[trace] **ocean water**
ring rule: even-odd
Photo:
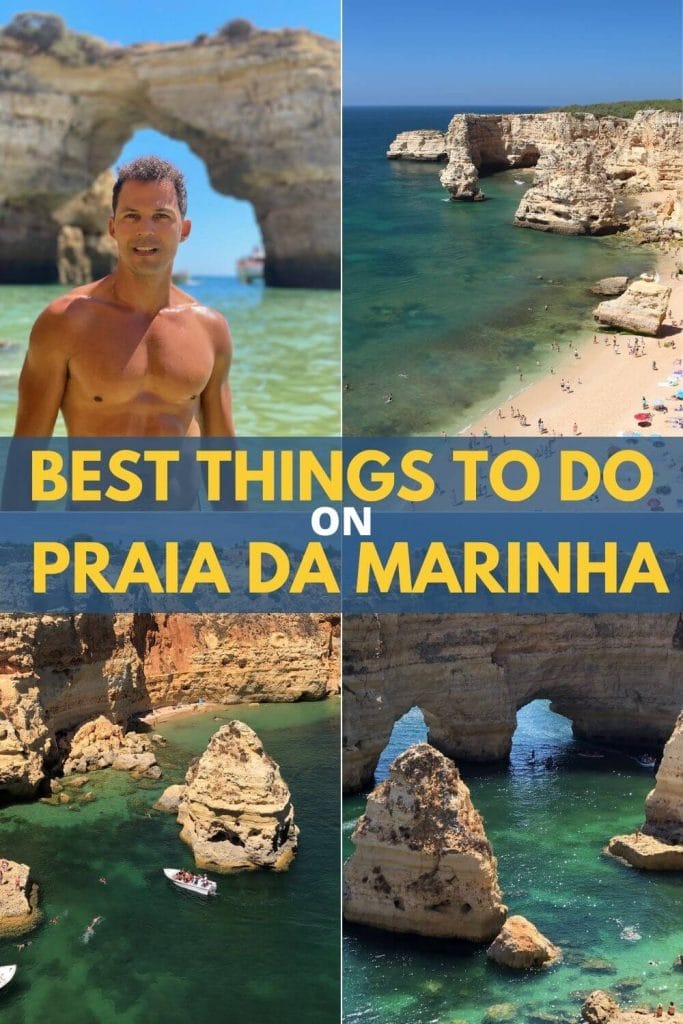
[[[164,780],[133,783],[126,774],[111,771],[90,775],[84,791],[96,795],[93,803],[52,806],[36,803],[7,806],[0,811],[0,848],[2,855],[29,864],[40,886],[44,923],[23,939],[0,940],[0,963],[18,963],[16,978],[0,994],[2,1024],[211,1024],[231,1020],[254,1024],[335,1024],[339,1019],[339,891],[338,700],[317,703],[236,707],[218,713],[206,712],[162,724],[156,730],[167,738],[167,746],[157,748]],[[190,760],[204,749],[211,735],[231,717],[251,724],[279,765],[291,791],[301,835],[299,853],[289,871],[278,874],[260,871],[229,876],[216,875],[219,896],[207,901],[175,889],[161,874],[163,866],[193,867],[191,852],[179,839],[175,817],[150,810],[164,787],[182,780]],[[104,917],[89,942],[84,942],[84,930],[96,914]],[[32,943],[19,951],[15,942]]]
[[[248,286],[230,277],[198,277],[181,286],[200,301],[221,311],[230,323],[235,352],[231,378],[236,428],[241,436],[318,436],[338,434],[340,419],[340,292],[290,289],[265,289],[259,282]],[[59,286],[0,285],[0,435],[11,434],[14,424],[17,382],[32,325],[44,306],[67,289]],[[55,433],[65,434],[61,416]]]
[[[490,1007],[507,1003],[507,1015],[496,1018],[522,1024],[575,1024],[585,995],[598,988],[610,988],[624,1006],[683,1000],[683,974],[672,969],[673,959],[683,951],[683,882],[673,874],[636,872],[601,854],[611,835],[634,830],[643,822],[643,802],[653,783],[653,775],[624,754],[610,750],[602,760],[579,757],[586,745],[573,740],[569,721],[551,712],[547,701],[535,701],[520,711],[510,764],[505,768],[462,766],[462,775],[481,814],[498,862],[499,880],[511,914],[523,914],[564,950],[564,962],[547,972],[515,973],[496,966],[487,959],[484,946],[386,934],[361,927],[346,927],[344,946],[344,981],[345,1021],[352,1024],[483,1024]],[[427,735],[422,714],[416,707],[397,724],[376,772],[378,781],[385,777],[391,760],[413,743],[423,741]],[[359,794],[344,801],[344,856],[351,854],[350,834],[366,803]],[[632,942],[622,937],[623,928],[633,928],[640,938]],[[557,765],[546,771],[541,762],[551,754]],[[536,765],[529,764],[531,749],[536,751]]]
[[[481,186],[488,199],[479,203],[453,203],[438,181],[442,165],[387,161],[385,153],[397,132],[417,128],[445,129],[457,108],[346,108],[344,118],[344,294],[343,299],[344,433],[356,435],[404,435],[459,431],[496,404],[494,396],[506,397],[519,390],[518,365],[527,380],[550,366],[552,341],[565,342],[594,327],[591,312],[599,300],[587,290],[600,277],[616,274],[637,274],[655,267],[654,251],[636,247],[619,238],[562,237],[512,226],[514,213],[534,171],[514,170],[484,178]]]

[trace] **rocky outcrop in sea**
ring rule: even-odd
[[[256,733],[243,722],[230,721],[214,734],[206,750],[189,768],[178,806],[178,821],[182,826],[180,838],[191,846],[197,867],[222,872],[267,868],[278,871],[286,870],[297,852],[299,831],[294,822],[294,811],[288,786],[282,778],[278,765],[265,751]]]
[[[630,119],[561,112],[498,115],[456,114],[451,120],[444,140],[448,166],[440,173],[440,182],[454,200],[471,200],[486,198],[480,187],[480,175],[513,168],[535,168],[534,184],[521,198],[514,223],[520,226],[566,234],[602,234],[629,229],[641,240],[669,239],[683,236],[681,193],[683,189],[683,118],[678,112],[658,110],[640,110]],[[393,159],[421,159],[420,150],[429,136],[434,154],[442,151],[435,133],[416,130],[400,134],[391,144],[387,156]],[[645,192],[662,193],[646,211],[639,208],[638,196]]]
[[[109,726],[125,728],[132,717],[160,707],[203,701],[230,704],[246,702],[287,702],[322,699],[338,690],[339,640],[339,616],[321,615],[122,614],[118,615],[5,615],[0,615],[0,792],[13,797],[31,797],[59,761],[58,738],[103,715]]]
[[[77,773],[81,774],[110,767],[116,770],[129,771],[138,777],[157,778],[161,777],[161,771],[157,763],[151,740],[146,736],[133,732],[125,733],[121,726],[112,722],[102,715],[96,719],[85,723],[76,730],[68,744],[68,753],[63,764],[63,774],[67,776]]]
[[[502,965],[514,969],[532,969],[549,967],[559,962],[562,958],[561,950],[543,935],[530,921],[518,914],[507,919],[501,930],[487,950],[487,957]]]
[[[38,888],[30,876],[30,869],[27,865],[0,858],[0,937],[11,937],[23,934],[31,930],[41,922],[42,916],[38,908]]]
[[[478,942],[495,937],[507,915],[497,878],[497,865],[480,816],[472,804],[469,792],[453,762],[427,744],[418,744],[398,756],[389,769],[388,777],[369,795],[365,811],[352,834],[355,851],[344,867],[343,913],[347,920],[386,930],[440,937],[455,937]]]
[[[683,870],[683,712],[681,712],[671,736],[664,748],[663,757],[657,772],[655,788],[648,795],[645,806],[646,818],[643,828],[632,834],[613,837],[608,846],[609,853],[634,867],[649,870]]]

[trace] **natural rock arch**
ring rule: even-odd
[[[429,742],[456,761],[496,762],[508,758],[518,710],[537,698],[550,699],[554,710],[570,719],[576,736],[639,747],[666,741],[683,703],[683,653],[677,641],[677,615],[406,615],[344,617],[344,786],[350,792],[370,785],[377,761],[387,744],[395,722],[416,704],[422,711],[429,730]]]
[[[200,36],[192,43],[116,47],[67,30],[55,15],[18,16],[0,35],[0,129],[4,157],[0,180],[0,280],[20,282],[55,280],[60,211],[115,161],[127,139],[144,126],[184,142],[203,160],[215,190],[253,203],[266,251],[267,284],[336,288],[339,281],[339,55],[337,43],[303,30],[260,31],[240,21],[238,32],[228,26],[215,36]]]

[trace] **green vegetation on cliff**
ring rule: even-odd
[[[573,105],[551,108],[558,111],[574,113],[592,113],[599,117],[609,117],[632,118],[638,110],[649,109],[680,111],[683,109],[683,100],[678,99],[636,100],[607,102],[583,105]]]

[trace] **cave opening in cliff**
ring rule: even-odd
[[[518,710],[516,718],[516,728],[512,738],[510,764],[513,771],[520,769],[524,770],[534,765],[551,767],[559,763],[575,746],[571,720],[553,709],[551,699],[536,698],[530,701]]]
[[[402,753],[414,744],[428,742],[428,729],[423,712],[418,706],[416,704],[395,721],[387,744],[379,758],[375,772],[375,781],[381,781],[386,777],[391,763]]]
[[[207,166],[191,149],[188,144],[150,128],[142,128],[134,133],[124,146],[112,169],[140,156],[154,154],[178,166],[186,177],[188,197],[187,215],[193,224],[189,238],[181,244],[176,257],[174,278],[180,287],[198,277],[224,278],[238,276],[238,261],[253,258],[247,265],[240,264],[243,280],[255,281],[263,274],[263,241],[252,203],[216,191],[210,181]]]

